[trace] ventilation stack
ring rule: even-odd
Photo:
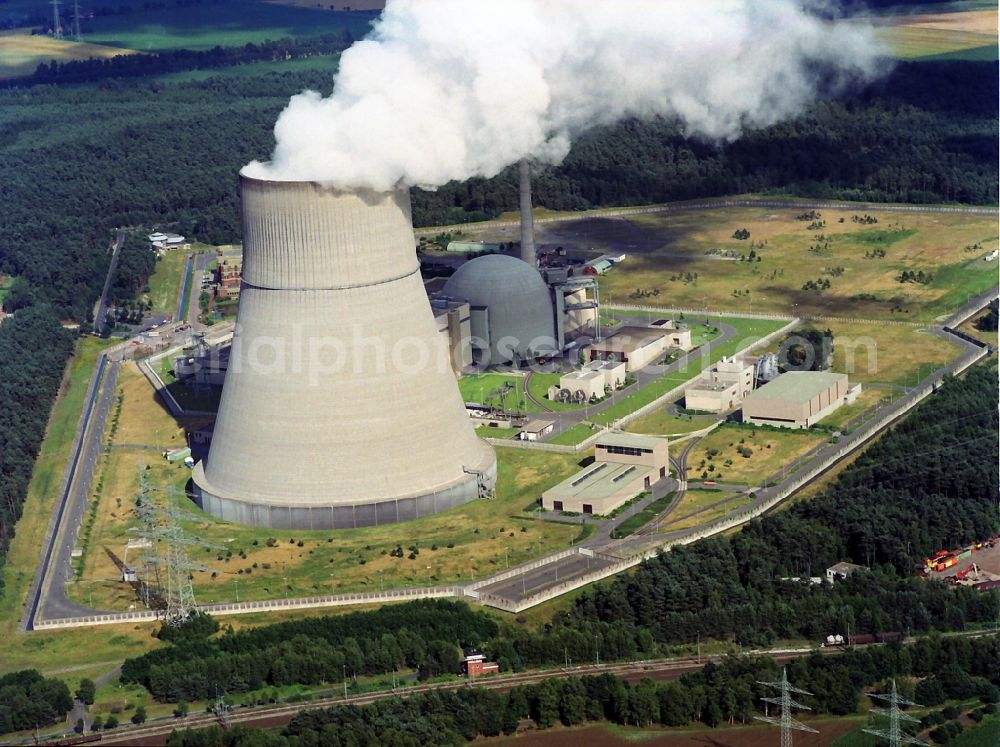
[[[534,240],[531,189],[531,168],[527,159],[521,159],[519,163],[519,200],[521,247],[521,259],[533,268],[537,268],[537,261]]]
[[[379,525],[430,515],[488,494],[495,482],[496,462],[492,448],[475,436],[450,367],[446,344],[439,336],[423,286],[415,253],[408,192],[336,191],[315,183],[260,180],[241,175],[244,248],[240,302],[232,351],[208,458],[194,468],[195,496],[204,510],[224,520],[277,529],[327,529]]]

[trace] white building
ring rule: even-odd
[[[685,405],[686,409],[717,413],[725,412],[739,406],[754,387],[755,362],[749,359],[723,358],[710,368],[695,384],[685,389]]]
[[[578,392],[583,392],[584,399],[603,398],[609,390],[613,391],[625,382],[627,366],[625,362],[610,360],[596,360],[589,363],[580,369],[563,375],[558,387],[550,387],[548,394],[550,400],[554,401],[565,400],[576,401]]]

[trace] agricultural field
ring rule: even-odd
[[[995,4],[975,3],[943,3],[930,6],[925,12],[902,15],[881,15],[871,20],[877,28],[877,34],[896,56],[905,59],[942,59],[997,60],[997,12]]]
[[[805,455],[828,439],[828,435],[806,430],[793,430],[783,431],[742,426],[725,425],[718,428],[699,441],[688,457],[689,478],[693,480],[699,478],[728,484],[736,483],[752,486],[759,486],[795,460]]]
[[[353,12],[331,11],[327,2],[321,10],[315,4],[277,3],[266,0],[216,0],[212,2],[151,4],[143,0],[118,0],[114,5],[116,12],[83,19],[82,30],[85,41],[138,50],[185,49],[209,49],[216,46],[234,46],[295,37],[313,37],[345,30],[358,39],[370,30],[370,24],[378,10],[365,11],[365,0]],[[48,0],[8,0],[0,9],[0,22],[26,25],[31,19],[50,19],[52,11]],[[64,3],[62,11],[63,23],[69,25],[72,12]]]
[[[528,519],[521,510],[544,490],[576,471],[585,455],[569,456],[516,449],[498,449],[499,483],[495,500],[477,501],[432,517],[399,524],[353,530],[277,532],[221,522],[199,510],[184,494],[190,473],[186,467],[168,464],[160,455],[160,450],[184,444],[181,427],[153,401],[149,386],[137,370],[126,369],[121,376],[122,408],[108,436],[111,446],[101,467],[101,487],[95,507],[81,532],[83,574],[69,586],[71,598],[108,609],[124,609],[133,603],[130,590],[118,581],[117,569],[103,548],[108,547],[121,558],[135,522],[131,509],[138,490],[140,470],[144,470],[157,502],[176,505],[185,515],[184,528],[213,547],[193,549],[191,556],[211,570],[194,573],[195,596],[202,603],[259,599],[453,583],[487,575],[545,552],[569,545],[579,532],[579,526]]]
[[[124,46],[112,47],[92,43],[71,41],[67,39],[59,40],[43,35],[0,33],[0,79],[19,77],[33,73],[41,63],[47,63],[53,60],[61,62],[94,58],[104,59],[127,54],[134,54],[135,51]]]
[[[875,210],[868,213],[877,223],[862,222],[866,211],[851,207],[818,211],[818,217],[798,220],[812,211],[803,209],[725,208],[616,217],[590,217],[539,226],[539,243],[562,245],[582,257],[607,252],[625,252],[629,257],[600,279],[602,299],[608,308],[617,304],[650,304],[667,307],[824,316],[930,321],[949,312],[996,282],[996,268],[981,259],[1000,245],[1000,238],[994,217],[929,213],[895,213]],[[899,282],[903,272],[924,273],[920,281]],[[739,229],[750,231],[747,240],[732,237]],[[754,261],[740,260],[754,251]]]

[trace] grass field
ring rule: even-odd
[[[750,502],[750,497],[739,493],[704,489],[688,489],[680,503],[660,526],[659,532],[666,532],[692,528],[712,522],[737,508]]]
[[[758,486],[785,466],[825,441],[828,436],[807,431],[773,431],[744,426],[723,425],[698,442],[690,455],[688,461],[691,479],[701,478],[721,482]],[[746,458],[738,452],[740,447],[753,453]]]
[[[559,445],[575,445],[580,443],[589,437],[594,434],[595,430],[592,426],[585,423],[580,423],[573,426],[546,442]]]
[[[152,313],[158,313],[172,315],[176,312],[178,298],[183,282],[183,272],[188,254],[180,250],[175,250],[166,253],[158,259],[154,273],[149,279],[149,299],[152,305]]]
[[[73,598],[111,609],[125,609],[131,602],[131,592],[118,581],[115,566],[101,548],[107,546],[121,557],[130,536],[127,529],[135,524],[131,511],[137,489],[139,470],[145,468],[151,484],[174,491],[157,493],[159,501],[177,503],[190,518],[184,522],[189,532],[221,549],[196,549],[191,556],[212,569],[194,574],[195,592],[200,602],[232,601],[260,599],[451,583],[489,574],[547,551],[568,545],[578,533],[578,527],[521,518],[521,509],[544,490],[577,470],[583,457],[498,448],[499,476],[496,499],[477,501],[435,516],[399,524],[353,530],[277,532],[221,522],[203,513],[182,494],[190,472],[182,466],[170,465],[158,455],[160,449],[183,444],[182,430],[164,410],[153,403],[150,387],[136,370],[123,370],[121,385],[123,403],[119,426],[115,432],[96,519],[92,530],[82,578],[70,586]],[[399,544],[403,557],[391,554]]]
[[[0,79],[17,77],[32,74],[40,64],[56,60],[60,62],[93,58],[110,58],[116,56],[136,53],[125,45],[113,47],[90,43],[54,39],[48,36],[23,34],[0,34]]]
[[[671,415],[666,406],[634,421],[625,428],[629,432],[668,436],[680,435],[701,429],[711,424],[716,419],[712,416],[700,415]]]
[[[996,282],[996,269],[980,258],[1000,246],[996,222],[993,217],[926,213],[905,214],[871,211],[878,224],[856,224],[852,218],[865,212],[854,208],[820,210],[821,229],[809,230],[810,221],[797,220],[799,209],[735,208],[611,218],[587,218],[544,226],[546,241],[558,242],[579,253],[628,251],[628,259],[600,278],[601,294],[607,305],[650,302],[650,298],[635,298],[635,289],[661,292],[654,302],[682,308],[764,312],[923,321],[943,315]],[[729,251],[748,254],[752,242],[763,259],[756,262],[721,259],[709,252]],[[896,278],[903,270],[922,271],[934,277],[930,284],[900,283]],[[831,281],[829,290],[803,290],[805,283],[822,279]],[[739,228],[750,230],[750,241],[733,240],[732,233]],[[982,250],[965,251],[978,242]]]

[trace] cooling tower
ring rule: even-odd
[[[227,521],[277,528],[343,528],[389,523],[426,516],[482,496],[495,482],[496,464],[492,449],[474,435],[452,372],[445,343],[438,334],[420,276],[415,253],[408,192],[333,191],[314,183],[259,180],[241,174],[244,248],[241,294],[233,346],[208,458],[193,471],[196,496],[204,510]]]

